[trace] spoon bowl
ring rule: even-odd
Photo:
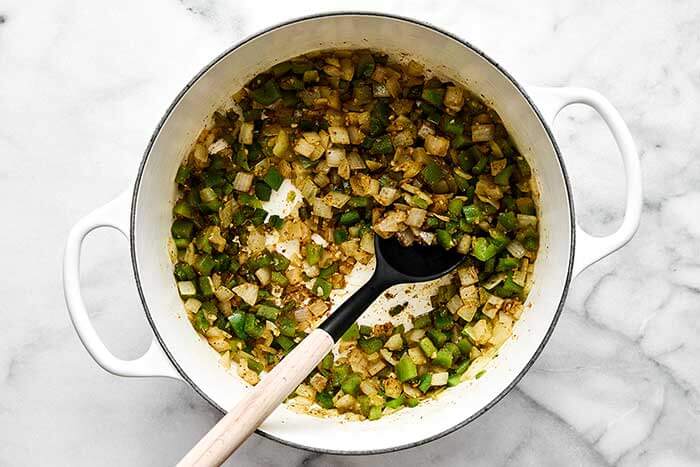
[[[449,273],[464,261],[464,256],[453,250],[447,250],[440,246],[434,245],[415,244],[407,247],[400,244],[396,238],[383,239],[375,234],[375,254],[376,266],[373,274],[367,283],[338,307],[320,326],[337,341],[380,294],[393,285],[424,282],[436,279]]]
[[[375,240],[375,250],[378,267],[381,261],[401,275],[403,283],[420,282],[432,280],[439,278],[455,269],[464,259],[463,255],[457,253],[453,250],[447,250],[441,246],[433,245],[416,244],[406,247],[400,244],[395,238],[383,239],[377,236]]]

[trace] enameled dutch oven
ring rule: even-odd
[[[211,347],[192,330],[177,292],[166,247],[176,190],[173,180],[179,164],[211,113],[253,76],[275,64],[310,51],[332,48],[368,48],[417,60],[437,74],[466,86],[495,108],[533,170],[539,193],[541,249],[535,264],[534,285],[513,334],[481,378],[449,389],[439,397],[410,410],[403,410],[374,422],[351,422],[336,418],[315,418],[280,406],[258,430],[260,434],[288,445],[321,452],[344,454],[367,454],[393,451],[426,443],[469,423],[501,399],[532,365],[546,343],[562,310],[570,281],[586,267],[624,245],[634,235],[640,219],[642,195],[639,159],[632,138],[620,115],[604,97],[594,91],[577,88],[524,87],[485,54],[455,36],[414,20],[372,13],[336,13],[303,18],[273,27],[236,44],[204,68],[177,96],[158,125],[145,152],[132,189],[79,221],[69,234],[64,265],[64,285],[66,301],[75,329],[89,353],[105,370],[120,376],[158,376],[183,380],[220,411],[233,406],[246,388],[233,370],[225,371]],[[624,163],[627,196],[625,217],[618,231],[606,237],[592,237],[577,226],[569,180],[550,126],[559,110],[575,102],[593,107],[608,125],[618,145]],[[155,337],[147,353],[129,362],[115,357],[104,345],[91,323],[80,294],[79,277],[80,246],[86,234],[100,226],[119,229],[130,242],[134,274],[143,307]],[[413,303],[414,310],[425,305]]]

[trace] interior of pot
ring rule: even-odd
[[[431,439],[473,418],[498,400],[527,368],[546,338],[557,316],[567,282],[571,252],[571,216],[568,193],[562,169],[551,140],[535,111],[511,80],[482,55],[457,40],[426,26],[401,19],[372,15],[333,15],[306,19],[276,28],[247,41],[222,57],[192,83],[176,102],[157,133],[143,166],[138,184],[133,231],[133,245],[140,290],[155,328],[167,352],[193,386],[219,408],[232,407],[246,389],[233,370],[227,371],[220,365],[218,355],[191,327],[177,292],[166,247],[175,195],[174,176],[182,159],[210,114],[253,76],[277,63],[310,51],[331,48],[372,48],[396,56],[404,54],[424,64],[433,71],[465,86],[483,97],[497,111],[533,170],[540,195],[540,251],[535,266],[535,283],[526,303],[526,310],[515,326],[513,336],[503,347],[480,380],[466,382],[448,390],[438,398],[371,422],[350,422],[337,418],[323,419],[296,413],[283,406],[277,409],[261,428],[264,433],[288,443],[315,450],[353,453],[382,451],[405,447]],[[425,312],[427,304],[412,299],[412,308]],[[374,305],[376,315],[386,309],[386,302]],[[403,300],[400,293],[394,301]]]

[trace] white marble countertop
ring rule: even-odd
[[[276,6],[273,1],[178,0],[104,2],[10,0],[0,4],[0,195],[4,223],[0,230],[5,275],[0,283],[0,465],[172,465],[219,415],[188,387],[176,381],[117,378],[102,371],[84,351],[69,322],[62,297],[60,263],[67,231],[79,218],[117,195],[133,176],[149,136],[170,101],[195,72],[225,48],[262,27],[296,16],[320,11],[358,9],[393,12],[432,22],[476,44],[525,83],[588,86],[606,95],[625,117],[641,152],[645,192],[644,217],[637,237],[624,249],[586,271],[575,282],[558,327],[536,365],[501,403],[469,426],[426,446],[389,455],[344,458],[299,451],[255,436],[230,460],[229,465],[609,465],[700,465],[700,451],[700,147],[700,10],[696,2],[477,2],[331,1],[292,2],[297,8]],[[595,113],[576,106],[562,113],[555,127],[573,182],[577,210],[584,225],[593,233],[611,232],[619,222],[623,203],[622,171],[611,136]],[[133,286],[126,242],[115,232],[101,231],[89,238],[84,249],[83,291],[94,322],[107,342],[120,356],[135,357],[145,350],[150,335]]]

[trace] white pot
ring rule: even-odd
[[[535,266],[535,282],[512,338],[504,345],[482,378],[449,389],[437,399],[372,422],[351,422],[300,415],[281,405],[260,428],[258,433],[289,445],[316,451],[353,454],[385,452],[413,446],[438,438],[473,420],[500,400],[522,377],[545,346],[561,312],[571,279],[592,263],[623,246],[637,230],[641,211],[641,178],[638,156],[629,131],[618,113],[605,98],[593,91],[575,88],[524,88],[485,54],[452,35],[416,21],[377,14],[340,14],[309,17],[279,25],[244,40],[207,65],[178,95],[155,130],[136,177],[135,188],[80,220],[69,234],[64,266],[64,284],[66,300],[73,324],[87,350],[105,370],[121,376],[160,376],[184,380],[209,402],[222,411],[233,406],[246,389],[233,371],[224,371],[215,352],[192,330],[177,292],[166,248],[176,190],[173,180],[179,164],[209,115],[234,91],[246,83],[251,77],[279,62],[310,51],[331,48],[371,48],[394,54],[406,54],[441,75],[470,88],[495,108],[531,166],[539,188],[541,247]],[[563,107],[573,103],[584,103],[598,111],[613,133],[624,162],[627,191],[626,213],[620,229],[614,234],[601,238],[588,235],[576,225],[570,186],[561,156],[548,126]],[[130,241],[135,276],[144,309],[156,337],[142,358],[126,361],[117,358],[104,346],[89,320],[79,291],[79,258],[81,241],[89,231],[101,226],[118,228]]]

